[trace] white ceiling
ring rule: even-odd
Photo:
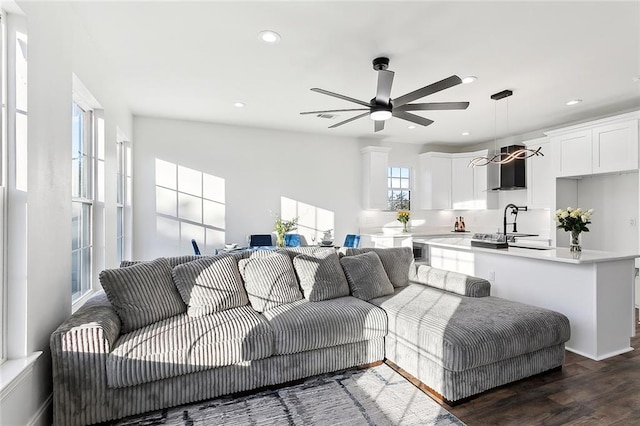
[[[545,129],[629,109],[640,108],[640,83],[632,81],[640,75],[640,2],[509,2],[329,1],[183,2],[78,2],[71,5],[80,23],[90,34],[96,46],[110,62],[121,65],[117,76],[133,114],[310,132],[408,143],[470,144]],[[470,101],[470,107],[464,111],[425,111],[416,113],[436,121],[431,126],[408,129],[408,122],[395,118],[388,120],[384,131],[374,134],[372,121],[366,117],[331,130],[326,127],[358,113],[344,113],[334,120],[299,115],[300,111],[351,108],[358,105],[309,91],[314,86],[367,101],[375,95],[377,74],[371,67],[373,57],[388,56],[391,60],[389,69],[395,71],[392,98],[455,74],[459,76],[477,75],[476,83],[456,86],[425,98],[417,102]],[[283,36],[280,44],[266,45],[258,40],[258,31],[272,28]],[[496,103],[489,95],[505,89],[514,90],[514,96]],[[564,102],[577,97],[585,101],[570,108]],[[242,109],[231,106],[235,100],[248,104]]]

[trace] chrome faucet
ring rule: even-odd
[[[507,234],[507,210],[511,207],[511,214],[515,216],[512,223],[513,227],[513,233],[517,233],[517,223],[516,225],[518,211],[527,211],[529,207],[525,206],[518,206],[511,204],[507,204],[504,210],[503,221],[503,232],[506,240]]]

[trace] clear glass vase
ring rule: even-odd
[[[407,224],[408,226],[408,222],[403,222],[403,230],[402,232],[406,233],[410,232],[408,230]]]
[[[570,240],[569,245],[570,251],[574,253],[581,252],[582,250],[582,241],[581,232],[571,231],[570,234]]]

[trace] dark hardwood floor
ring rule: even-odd
[[[470,401],[454,407],[443,404],[446,409],[459,418],[469,426],[486,425],[640,425],[640,323],[636,322],[636,336],[630,341],[635,350],[609,359],[597,362],[570,352],[566,352],[566,359],[562,370],[534,377],[489,391]]]

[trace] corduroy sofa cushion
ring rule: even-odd
[[[349,296],[316,302],[311,302],[305,299],[288,304],[281,305],[263,313],[274,332],[274,354],[289,354],[374,339],[385,336],[387,331],[387,320],[385,312],[376,306],[353,297]]]
[[[99,274],[99,279],[106,294],[122,322],[122,332],[126,333],[156,322],[185,312],[187,308],[180,296],[172,280],[171,267],[166,258],[160,258],[153,261],[145,262],[122,268],[104,270]]]
[[[173,317],[123,335],[119,338],[112,352],[108,355],[106,364],[108,385],[115,388],[131,386],[217,367],[235,364],[244,361],[257,360],[271,356],[273,351],[273,332],[263,317],[248,306],[244,306],[194,318],[185,314]]]
[[[237,261],[234,257],[225,255],[206,257],[176,266],[172,272],[174,282],[183,300],[188,306],[187,314],[196,317],[248,304],[248,298],[242,282],[238,268]]]
[[[172,268],[178,265],[200,259],[205,256],[195,255],[180,255],[182,256],[165,257],[169,264]],[[146,260],[142,261],[138,260],[122,260],[119,267],[127,267],[142,263],[146,263],[151,262]]]
[[[409,284],[409,280],[415,276],[415,265],[412,248],[408,247],[395,247],[393,248],[348,248],[344,251],[347,256],[351,256],[371,252],[375,252],[379,257],[387,275],[394,287],[402,287]]]
[[[393,293],[394,288],[389,280],[378,255],[374,252],[368,252],[362,254],[350,256],[342,257],[340,261],[348,281],[351,292],[353,296],[365,301]]]
[[[256,311],[261,312],[271,309],[282,304],[294,302],[303,298],[297,281],[292,263],[288,255],[277,252],[270,252],[266,254],[253,255],[249,258],[240,260],[238,264],[251,305]]]
[[[569,322],[566,316],[553,311],[495,297],[469,298],[419,284],[411,284],[406,287],[396,289],[393,295],[371,300],[369,302],[386,310],[390,336],[416,352],[452,371],[462,371],[564,343],[570,338]]]
[[[418,283],[465,296],[474,297],[483,297],[490,296],[490,292],[491,286],[490,282],[482,278],[467,275],[455,272],[440,269],[425,265],[420,265],[417,269],[416,276],[411,280]]]
[[[349,285],[342,268],[338,256],[333,249],[312,254],[299,254],[293,260],[294,268],[299,279],[300,285],[305,298],[310,301],[319,301],[341,297],[349,295]]]

